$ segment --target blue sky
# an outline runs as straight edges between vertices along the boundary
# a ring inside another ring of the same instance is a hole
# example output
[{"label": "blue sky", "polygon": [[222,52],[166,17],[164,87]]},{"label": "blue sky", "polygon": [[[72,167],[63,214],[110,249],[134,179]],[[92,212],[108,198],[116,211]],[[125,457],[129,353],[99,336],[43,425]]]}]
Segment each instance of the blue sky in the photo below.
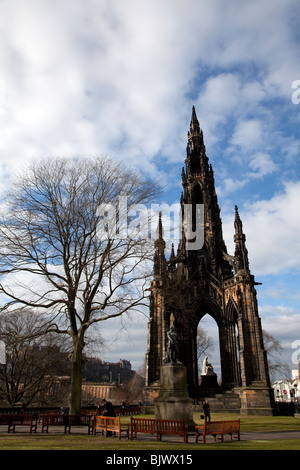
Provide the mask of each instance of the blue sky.
[{"label": "blue sky", "polygon": [[[123,160],[161,182],[167,189],[161,200],[171,205],[179,201],[181,190],[181,171],[184,161],[191,111],[194,104],[202,128],[208,157],[213,166],[226,243],[229,252],[233,254],[233,232],[234,204],[238,205],[244,228],[252,273],[262,285],[257,288],[259,305],[263,328],[280,340],[284,349],[283,359],[293,368],[292,358],[295,342],[300,342],[300,166],[299,162],[300,148],[300,84],[292,88],[293,83],[300,79],[300,10],[298,0],[209,0],[60,0],[0,0],[0,191],[7,189],[14,171],[36,157],[107,154]],[[142,364],[146,348],[147,332],[145,319],[128,319],[123,332],[104,355],[107,360],[129,359],[135,368]],[[108,330],[109,343],[114,338]]]}]

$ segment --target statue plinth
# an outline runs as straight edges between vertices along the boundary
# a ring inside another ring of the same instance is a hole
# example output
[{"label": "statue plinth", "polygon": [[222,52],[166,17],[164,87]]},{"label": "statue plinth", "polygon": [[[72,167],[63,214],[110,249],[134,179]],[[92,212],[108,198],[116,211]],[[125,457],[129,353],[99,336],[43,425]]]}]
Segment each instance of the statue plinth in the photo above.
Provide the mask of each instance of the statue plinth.
[{"label": "statue plinth", "polygon": [[201,397],[214,395],[219,392],[220,387],[218,386],[217,379],[217,375],[215,374],[208,374],[204,375],[201,375],[201,381],[199,389]]},{"label": "statue plinth", "polygon": [[193,400],[189,397],[187,389],[186,367],[180,364],[168,363],[161,367],[160,374],[160,387],[159,396],[154,400],[155,404],[155,415],[156,419],[167,419],[180,420],[184,419],[186,424],[189,428],[194,429],[195,424],[193,420]]}]

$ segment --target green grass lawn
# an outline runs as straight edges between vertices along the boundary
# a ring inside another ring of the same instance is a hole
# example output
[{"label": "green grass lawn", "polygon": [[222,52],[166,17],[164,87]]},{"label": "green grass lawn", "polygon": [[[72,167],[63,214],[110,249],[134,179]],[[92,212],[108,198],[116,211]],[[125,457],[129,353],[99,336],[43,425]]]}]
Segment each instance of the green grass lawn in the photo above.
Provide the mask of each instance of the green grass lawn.
[{"label": "green grass lawn", "polygon": [[[174,451],[183,450],[187,451],[218,450],[300,450],[300,440],[289,439],[259,440],[251,440],[231,441],[229,436],[225,436],[225,443],[219,442],[215,443],[212,441],[204,445],[201,443],[195,444],[194,436],[190,436],[188,444],[180,443],[168,442],[168,436],[162,437],[162,442],[156,442],[154,436],[143,441],[139,435],[137,440],[129,441],[123,437],[121,440],[111,437],[106,438],[99,434],[96,436],[88,436],[84,428],[82,434],[72,434],[68,435],[60,434],[43,434],[39,433],[31,435],[27,433],[16,432],[15,434],[9,434],[2,432],[0,436],[0,450],[91,450],[118,451],[125,450],[129,451],[133,450],[158,451],[170,450]],[[212,415],[212,420],[241,419],[241,432],[286,431],[300,431],[300,419],[292,417],[252,416],[244,416],[232,414],[219,413]],[[197,424],[202,424],[198,413],[194,415],[194,419]],[[129,423],[130,417],[122,417],[122,423]]]}]

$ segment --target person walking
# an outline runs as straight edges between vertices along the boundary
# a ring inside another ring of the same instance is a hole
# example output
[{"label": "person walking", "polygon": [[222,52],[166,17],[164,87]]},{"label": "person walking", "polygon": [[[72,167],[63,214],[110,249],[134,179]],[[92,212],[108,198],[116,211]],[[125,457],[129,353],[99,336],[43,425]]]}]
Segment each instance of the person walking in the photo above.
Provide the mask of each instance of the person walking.
[{"label": "person walking", "polygon": [[207,400],[206,399],[203,405],[203,408],[205,421],[211,422],[209,421],[211,420],[210,413],[210,406]]}]

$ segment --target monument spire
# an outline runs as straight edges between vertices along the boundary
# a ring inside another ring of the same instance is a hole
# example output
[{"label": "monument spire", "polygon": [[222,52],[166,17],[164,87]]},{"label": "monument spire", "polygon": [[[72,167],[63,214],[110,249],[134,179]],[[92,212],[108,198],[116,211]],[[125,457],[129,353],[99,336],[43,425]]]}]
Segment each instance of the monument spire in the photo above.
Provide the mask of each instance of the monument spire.
[{"label": "monument spire", "polygon": [[234,223],[235,231],[234,239],[235,245],[235,257],[236,267],[237,273],[242,270],[250,274],[249,266],[248,253],[245,242],[247,238],[243,232],[243,227],[241,219],[238,211],[238,207],[235,206],[235,219]]},{"label": "monument spire", "polygon": [[192,112],[192,116],[190,124],[190,134],[200,134],[200,128],[198,119],[196,113],[195,108],[193,105]]},{"label": "monument spire", "polygon": [[202,174],[205,178],[209,172],[208,163],[208,159],[206,155],[206,151],[204,143],[203,134],[202,130],[200,127],[198,119],[196,114],[195,107],[193,106],[191,119],[190,124],[190,128],[188,132],[188,142],[186,152],[187,156],[185,161],[186,165],[186,173],[187,177],[196,174]]},{"label": "monument spire", "polygon": [[163,213],[159,212],[159,217],[157,233],[157,239],[155,240],[154,269],[154,278],[157,280],[161,280],[165,277],[167,265],[165,255],[165,247],[166,245],[163,236],[162,214]]}]

